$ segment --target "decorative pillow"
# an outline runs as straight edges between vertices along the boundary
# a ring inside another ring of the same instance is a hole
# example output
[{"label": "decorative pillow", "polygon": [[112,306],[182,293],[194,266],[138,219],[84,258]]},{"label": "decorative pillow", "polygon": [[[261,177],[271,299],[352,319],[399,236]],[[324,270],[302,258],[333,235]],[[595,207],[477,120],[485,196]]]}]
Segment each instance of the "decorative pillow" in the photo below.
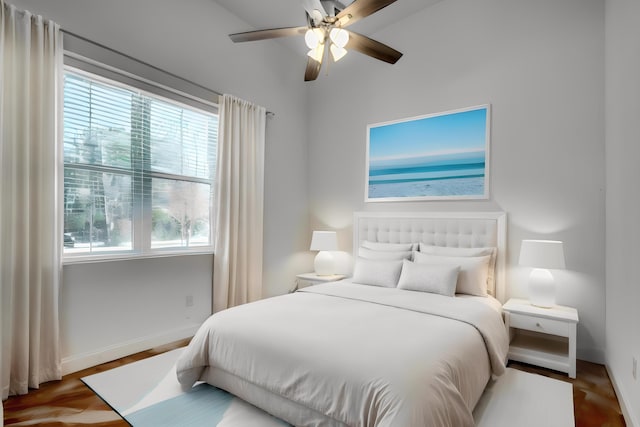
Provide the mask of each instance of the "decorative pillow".
[{"label": "decorative pillow", "polygon": [[412,251],[388,251],[374,250],[362,247],[360,247],[358,252],[358,256],[364,258],[374,260],[395,260],[410,259],[412,255]]},{"label": "decorative pillow", "polygon": [[355,263],[352,281],[355,283],[375,286],[388,287],[396,287],[398,282],[402,267],[402,260],[371,260],[360,257],[358,257]]},{"label": "decorative pillow", "polygon": [[397,287],[402,289],[432,293],[453,297],[455,293],[459,273],[461,268],[457,265],[439,264],[441,265],[423,264],[416,263],[404,259],[401,273]]},{"label": "decorative pillow", "polygon": [[487,296],[487,280],[490,255],[475,257],[467,257],[445,256],[427,254],[419,252],[414,252],[414,262],[435,265],[443,264],[460,266],[456,288],[456,293],[467,294],[481,296]]},{"label": "decorative pillow", "polygon": [[373,242],[365,240],[361,244],[362,247],[373,250],[382,251],[411,251],[415,248],[413,243],[393,243]]},{"label": "decorative pillow", "polygon": [[491,255],[488,270],[487,285],[493,288],[495,284],[495,271],[497,248],[493,247],[467,248],[435,246],[426,244],[421,242],[419,245],[420,252],[437,255],[469,257]]}]

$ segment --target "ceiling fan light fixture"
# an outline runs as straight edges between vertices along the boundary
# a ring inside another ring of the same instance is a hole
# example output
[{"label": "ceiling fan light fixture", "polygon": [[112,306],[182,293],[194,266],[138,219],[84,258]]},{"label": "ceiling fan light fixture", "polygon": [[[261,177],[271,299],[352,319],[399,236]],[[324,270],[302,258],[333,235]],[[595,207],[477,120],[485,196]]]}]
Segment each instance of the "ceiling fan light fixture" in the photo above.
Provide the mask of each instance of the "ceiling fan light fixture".
[{"label": "ceiling fan light fixture", "polygon": [[306,25],[289,27],[265,29],[229,34],[230,39],[235,43],[248,42],[286,37],[300,36],[304,37],[305,44],[308,48],[304,78],[305,81],[314,81],[319,75],[323,60],[327,62],[326,67],[344,57],[349,51],[354,50],[370,57],[393,65],[402,57],[402,53],[386,45],[354,31],[347,31],[347,27],[365,18],[394,3],[399,0],[296,0],[302,3],[306,17]]},{"label": "ceiling fan light fixture", "polygon": [[334,62],[338,61],[346,55],[348,51],[342,47],[339,46],[335,44],[331,44],[330,49]]},{"label": "ceiling fan light fixture", "polygon": [[324,45],[325,44],[321,43],[311,50],[306,54],[310,57],[316,61],[321,63],[324,53]]},{"label": "ceiling fan light fixture", "polygon": [[332,42],[336,45],[341,48],[345,47],[349,40],[349,32],[341,28],[332,28],[330,32],[330,38]]},{"label": "ceiling fan light fixture", "polygon": [[318,47],[318,45],[324,43],[324,33],[322,29],[318,28],[309,28],[305,33],[305,42],[306,46],[310,49],[314,49]]}]

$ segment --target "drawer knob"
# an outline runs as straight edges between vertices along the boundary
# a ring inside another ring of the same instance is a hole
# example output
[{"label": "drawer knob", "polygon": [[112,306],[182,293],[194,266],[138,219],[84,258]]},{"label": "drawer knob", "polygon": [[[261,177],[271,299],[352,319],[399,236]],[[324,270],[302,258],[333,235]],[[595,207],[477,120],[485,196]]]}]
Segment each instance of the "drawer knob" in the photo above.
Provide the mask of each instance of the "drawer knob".
[{"label": "drawer knob", "polygon": [[541,324],[538,322],[536,322],[536,326],[539,327],[541,327]]}]

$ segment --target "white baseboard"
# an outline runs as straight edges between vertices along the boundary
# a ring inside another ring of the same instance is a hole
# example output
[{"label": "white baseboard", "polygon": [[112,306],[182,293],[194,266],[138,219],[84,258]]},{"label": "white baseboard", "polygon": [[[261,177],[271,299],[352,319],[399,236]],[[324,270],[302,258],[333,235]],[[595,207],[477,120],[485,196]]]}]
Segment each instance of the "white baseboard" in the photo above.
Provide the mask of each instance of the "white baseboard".
[{"label": "white baseboard", "polygon": [[192,337],[195,333],[200,325],[198,324],[193,324],[158,334],[142,337],[132,340],[103,348],[93,351],[75,355],[67,356],[62,359],[62,375],[65,375],[98,365],[158,346],[168,344],[183,339]]},{"label": "white baseboard", "polygon": [[606,369],[613,386],[615,392],[627,427],[640,427],[640,423],[628,409],[631,406],[625,397],[618,385],[615,377],[613,374],[612,370],[610,370],[608,364],[605,364]]}]

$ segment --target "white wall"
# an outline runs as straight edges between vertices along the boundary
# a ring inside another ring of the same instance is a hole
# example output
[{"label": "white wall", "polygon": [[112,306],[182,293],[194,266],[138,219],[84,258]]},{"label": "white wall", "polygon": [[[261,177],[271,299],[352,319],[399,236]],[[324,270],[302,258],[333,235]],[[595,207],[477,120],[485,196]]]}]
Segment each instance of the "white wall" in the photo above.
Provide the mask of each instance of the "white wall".
[{"label": "white wall", "polygon": [[[187,256],[69,265],[64,266],[64,281],[60,298],[60,321],[64,373],[72,372],[157,345],[192,336],[196,329],[211,312],[211,275],[212,255],[185,255]],[[186,296],[193,296],[193,306],[187,307]]]},{"label": "white wall", "polygon": [[636,270],[640,256],[640,250],[637,242],[640,238],[640,194],[637,187],[640,182],[640,170],[638,163],[640,156],[640,42],[640,2],[633,0],[606,0],[606,7],[606,178],[607,182],[606,213],[606,255],[607,277],[606,308],[606,359],[610,374],[617,387],[618,395],[626,411],[625,416],[629,425],[640,427],[640,366],[637,379],[632,378],[632,360],[634,356],[640,365],[640,334],[637,329],[640,324],[640,280]]},{"label": "white wall", "polygon": [[[578,357],[603,363],[605,345],[604,182],[604,3],[600,0],[511,0],[444,0],[370,36],[405,53],[398,63],[391,66],[352,52],[310,87],[311,140],[309,150],[311,221],[314,227],[338,228],[341,250],[350,251],[352,212],[359,210],[502,210],[508,213],[508,277],[511,296],[526,296],[527,270],[517,266],[520,242],[526,238],[547,238],[564,240],[567,270],[557,273],[558,303],[574,306],[579,310]],[[492,104],[491,175],[491,200],[474,202],[364,203],[366,124],[455,109],[486,103]]]},{"label": "white wall", "polygon": [[[302,80],[304,62],[297,69],[289,65],[298,59],[292,52],[276,43],[252,43],[235,46],[226,35],[245,29],[247,25],[213,1],[207,0],[55,0],[9,0],[12,4],[55,20],[63,28],[217,91],[233,94],[264,106],[277,115],[267,120],[265,189],[264,295],[268,296],[286,292],[292,285],[295,275],[301,272],[300,261],[308,258],[308,224],[306,120],[306,89]],[[209,256],[65,266],[61,298],[63,355],[69,366],[80,367],[93,354],[117,354],[139,341],[157,342],[158,336],[173,337],[167,329],[185,331],[208,315],[211,299],[210,281],[212,260]],[[197,304],[191,319],[185,317],[185,295],[191,291]],[[182,272],[183,280],[177,280],[174,272]]]}]

